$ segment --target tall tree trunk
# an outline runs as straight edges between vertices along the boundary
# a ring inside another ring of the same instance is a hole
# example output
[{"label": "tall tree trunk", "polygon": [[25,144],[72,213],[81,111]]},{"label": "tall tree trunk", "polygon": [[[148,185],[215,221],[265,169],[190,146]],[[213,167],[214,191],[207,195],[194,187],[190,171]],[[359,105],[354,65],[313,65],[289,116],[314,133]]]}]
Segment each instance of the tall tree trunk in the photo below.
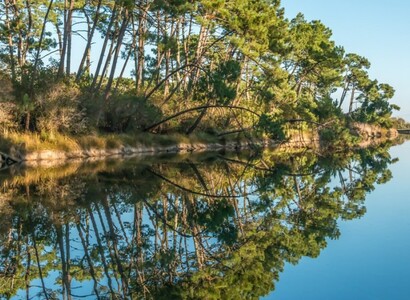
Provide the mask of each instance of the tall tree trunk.
[{"label": "tall tree trunk", "polygon": [[117,3],[116,3],[113,9],[112,13],[105,37],[101,51],[98,63],[96,69],[91,87],[91,90],[94,90],[96,85],[100,70],[102,66],[104,57],[111,33],[111,30],[117,17]]},{"label": "tall tree trunk", "polygon": [[11,29],[10,20],[9,6],[11,6],[10,0],[6,0],[5,3],[6,24],[6,25],[8,32],[8,41],[9,53],[9,57],[11,64],[11,69],[12,79],[13,83],[16,82],[16,73],[15,64],[14,51],[14,47],[12,33]]},{"label": "tall tree trunk", "polygon": [[124,36],[128,25],[129,20],[129,16],[127,8],[124,13],[123,22],[122,22],[119,34],[113,59],[113,63],[111,69],[110,76],[109,76],[104,95],[104,102],[106,103],[108,99],[111,89],[115,74],[117,64]]},{"label": "tall tree trunk", "polygon": [[[145,43],[147,28],[146,23],[147,25],[147,12],[150,6],[148,3],[145,7],[142,7],[141,13],[138,19],[138,48],[136,51],[137,66],[136,69],[136,86],[138,91],[140,91],[141,87],[144,83],[144,76],[145,54]],[[142,1],[140,1],[140,5],[142,5]]]},{"label": "tall tree trunk", "polygon": [[157,13],[157,33],[156,41],[157,45],[156,50],[157,52],[156,57],[157,55],[156,70],[155,76],[156,78],[156,85],[157,83],[157,86],[160,81],[160,72],[162,60],[162,57],[160,49],[161,37],[161,15],[159,10]]},{"label": "tall tree trunk", "polygon": [[58,20],[55,25],[57,35],[58,43],[58,48],[60,57],[60,59],[62,55],[63,41],[62,33],[58,24]]},{"label": "tall tree trunk", "polygon": [[81,228],[80,224],[77,223],[76,227],[83,247],[85,257],[89,266],[90,270],[89,269],[90,274],[94,281],[93,288],[95,295],[98,299],[100,299],[99,290],[98,292],[97,283],[97,276],[92,260],[90,256],[86,242]]},{"label": "tall tree trunk", "polygon": [[64,73],[66,57],[66,55],[68,36],[67,31],[68,33],[67,10],[67,1],[69,0],[64,0],[64,5],[63,12],[64,10],[63,17],[63,25],[64,23],[63,30],[63,40],[62,49],[57,77],[61,77]]},{"label": "tall tree trunk", "polygon": [[104,273],[107,279],[108,285],[109,288],[111,293],[114,294],[114,291],[112,285],[112,281],[111,276],[109,273],[109,269],[108,264],[106,260],[106,256],[103,249],[104,249],[101,239],[98,227],[94,216],[94,212],[91,209],[91,207],[88,203],[87,208],[87,210],[91,220],[93,228],[97,243],[98,247],[98,252],[99,252],[104,271]]},{"label": "tall tree trunk", "polygon": [[[195,62],[194,73],[192,77],[191,87],[189,93],[192,96],[192,92],[196,85],[199,79],[200,71],[199,65],[200,66],[201,66],[203,57],[204,55],[204,47],[206,43],[208,37],[209,29],[209,25],[205,25],[203,24],[200,29],[199,38],[195,54]],[[209,15],[205,15],[204,18],[207,19]]]},{"label": "tall tree trunk", "polygon": [[[169,49],[167,49],[165,53],[165,78],[168,78],[165,80],[163,98],[165,99],[167,96],[169,92],[169,81],[170,77],[168,76],[170,72],[170,66],[171,60],[170,62],[171,56],[171,50]],[[167,29],[165,27],[166,40],[168,41],[169,38],[168,37]],[[166,17],[164,21],[166,25],[168,23],[168,19]],[[171,26],[171,31],[173,31],[173,30]],[[174,24],[170,25],[173,26],[173,25]]]},{"label": "tall tree trunk", "polygon": [[120,258],[120,254],[118,248],[118,244],[116,235],[114,225],[110,211],[110,205],[109,207],[108,197],[104,197],[102,201],[104,211],[106,219],[108,224],[109,232],[110,239],[112,240],[112,248],[115,260],[116,266],[121,278],[121,285],[124,295],[128,293],[128,287],[127,283],[128,283],[127,279],[125,275],[124,268],[122,262]]},{"label": "tall tree trunk", "polygon": [[66,56],[67,60],[66,65],[66,75],[69,76],[71,72],[71,60],[72,40],[72,23],[74,4],[75,0],[70,0],[70,4],[67,21],[67,52]]},{"label": "tall tree trunk", "polygon": [[[37,67],[39,63],[42,44],[45,32],[46,25],[48,18],[50,12],[53,4],[53,0],[51,0],[47,9],[47,11],[44,18],[43,23],[42,29],[40,35],[39,43],[36,54],[33,67],[30,86],[30,95],[29,100],[32,101],[34,100],[34,85],[36,80],[37,74]],[[28,131],[30,126],[30,117],[31,119],[30,111],[27,111],[25,123],[25,130]]]},{"label": "tall tree trunk", "polygon": [[[193,17],[192,13],[189,20],[188,33],[186,37],[185,36],[185,26],[183,22],[182,35],[184,52],[184,56],[185,64],[189,66],[190,60],[189,54],[190,52],[190,44],[192,29]],[[188,88],[189,82],[186,72],[184,72],[183,81],[183,88],[184,92],[188,92]],[[188,97],[184,97],[185,100]]]},{"label": "tall tree trunk", "polygon": [[33,19],[32,14],[30,1],[28,0],[26,0],[26,6],[28,18],[27,31],[25,35],[25,39],[22,56],[25,58],[26,58],[27,54],[29,51],[30,46],[32,42],[31,40],[32,36]]},{"label": "tall tree trunk", "polygon": [[[114,50],[114,46],[116,42],[114,38],[111,42],[110,47],[108,51],[107,57],[99,79],[98,78],[98,83],[95,88],[95,91],[97,91],[101,88],[104,78],[106,78],[107,73],[110,65]],[[114,36],[117,36],[117,30],[115,30],[115,32]]]},{"label": "tall tree trunk", "polygon": [[129,62],[130,56],[131,58],[132,53],[134,50],[131,45],[131,48],[129,50],[126,58],[120,73],[118,77],[117,78],[116,83],[113,94],[116,94],[121,80],[122,79],[125,72],[125,70]]},{"label": "tall tree trunk", "polygon": [[[176,35],[175,33],[176,39],[176,48],[177,46],[176,53],[176,69],[179,69],[181,65],[181,48],[180,31],[182,18],[181,18],[177,20],[176,25]],[[181,79],[181,75],[180,72],[177,72],[176,75],[178,86],[180,86]]]},{"label": "tall tree trunk", "polygon": [[68,224],[66,224],[65,238],[66,248],[66,266],[67,276],[66,285],[67,283],[68,300],[71,300],[71,277],[70,270],[71,262],[70,235],[70,225]]},{"label": "tall tree trunk", "polygon": [[69,300],[71,298],[71,294],[70,285],[68,284],[69,278],[65,248],[64,246],[63,233],[62,226],[57,224],[56,228],[57,238],[59,247],[62,266],[62,276],[63,294],[64,298],[67,294]]},{"label": "tall tree trunk", "polygon": [[90,54],[90,50],[96,27],[97,27],[100,15],[100,8],[103,0],[99,0],[97,5],[96,12],[93,22],[92,28],[88,35],[87,39],[87,43],[83,53],[81,61],[77,72],[76,81],[78,82],[83,74],[84,72],[84,65],[86,62],[87,58]]}]

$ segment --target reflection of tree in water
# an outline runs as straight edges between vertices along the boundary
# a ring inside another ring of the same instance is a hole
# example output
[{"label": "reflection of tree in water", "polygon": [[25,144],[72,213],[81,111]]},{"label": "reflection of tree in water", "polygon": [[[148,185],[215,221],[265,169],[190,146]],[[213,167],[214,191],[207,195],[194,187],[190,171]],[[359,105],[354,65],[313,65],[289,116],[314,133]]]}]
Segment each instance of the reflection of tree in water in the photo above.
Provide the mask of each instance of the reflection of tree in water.
[{"label": "reflection of tree in water", "polygon": [[55,177],[11,186],[2,192],[3,203],[9,198],[11,207],[8,211],[3,204],[0,238],[0,296],[26,295],[28,299],[36,294],[49,299],[61,294],[67,299],[79,296],[119,298],[189,298],[226,299],[257,298],[272,291],[285,262],[297,263],[302,256],[317,257],[329,239],[336,239],[340,234],[337,225],[337,219],[354,219],[365,214],[364,195],[374,189],[375,183],[384,183],[392,177],[388,167],[392,161],[386,149],[380,147],[375,151],[366,149],[353,153],[336,155],[319,159],[314,154],[294,155],[287,157],[266,155],[248,160],[224,157],[211,161],[158,164],[147,166],[130,164],[118,171],[100,171],[82,176]]}]

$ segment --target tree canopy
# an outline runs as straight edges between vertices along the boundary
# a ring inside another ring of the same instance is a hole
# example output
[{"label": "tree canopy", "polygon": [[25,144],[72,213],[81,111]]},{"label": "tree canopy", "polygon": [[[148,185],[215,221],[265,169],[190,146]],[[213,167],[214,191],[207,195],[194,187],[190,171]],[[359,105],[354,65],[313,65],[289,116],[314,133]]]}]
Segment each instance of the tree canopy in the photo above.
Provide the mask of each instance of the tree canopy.
[{"label": "tree canopy", "polygon": [[[185,1],[139,0],[132,1],[80,0],[52,0],[48,1],[7,0],[0,2],[0,74],[14,89],[11,99],[0,99],[17,105],[11,113],[16,127],[28,131],[77,133],[96,129],[121,132],[143,130],[173,114],[180,116],[154,129],[161,132],[178,131],[192,132],[198,128],[222,132],[240,128],[253,128],[262,122],[244,111],[234,112],[226,108],[202,108],[210,105],[240,106],[255,112],[266,120],[280,127],[288,119],[301,118],[308,121],[324,122],[329,118],[375,123],[388,127],[392,110],[399,108],[389,103],[395,92],[392,87],[369,77],[370,62],[359,54],[347,53],[333,41],[331,30],[319,20],[307,21],[301,13],[291,20],[284,17],[284,9],[278,0]],[[186,109],[191,109],[189,114],[178,114]]]}]

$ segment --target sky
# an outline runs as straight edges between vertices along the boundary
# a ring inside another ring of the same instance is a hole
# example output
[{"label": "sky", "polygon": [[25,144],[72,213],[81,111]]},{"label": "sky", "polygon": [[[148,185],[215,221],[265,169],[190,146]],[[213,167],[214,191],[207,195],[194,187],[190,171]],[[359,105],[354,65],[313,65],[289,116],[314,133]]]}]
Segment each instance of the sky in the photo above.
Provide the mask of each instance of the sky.
[{"label": "sky", "polygon": [[396,93],[391,102],[400,106],[401,110],[393,114],[410,121],[410,16],[410,1],[402,0],[322,0],[282,0],[281,4],[285,9],[285,16],[290,19],[296,16],[300,12],[304,14],[306,20],[320,20],[333,31],[333,39],[337,45],[343,46],[347,53],[355,53],[368,58],[372,65],[369,71],[371,78],[376,79],[380,82],[387,83],[394,87]]}]

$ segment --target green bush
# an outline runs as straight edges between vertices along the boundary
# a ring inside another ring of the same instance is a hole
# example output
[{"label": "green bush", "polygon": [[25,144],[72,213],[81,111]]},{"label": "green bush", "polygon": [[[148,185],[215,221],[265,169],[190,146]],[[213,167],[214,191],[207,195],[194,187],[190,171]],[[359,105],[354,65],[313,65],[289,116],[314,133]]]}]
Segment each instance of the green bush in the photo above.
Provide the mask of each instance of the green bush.
[{"label": "green bush", "polygon": [[161,115],[159,109],[152,105],[143,98],[145,97],[139,97],[134,95],[124,94],[126,95],[121,95],[111,98],[108,104],[105,108],[104,115],[104,120],[102,125],[107,131],[118,132],[138,131],[153,123],[153,121],[159,119]]},{"label": "green bush", "polygon": [[319,134],[321,145],[330,150],[341,150],[353,146],[357,139],[358,138],[351,134],[349,129],[339,121],[338,122],[334,122],[327,126],[319,130]]}]

